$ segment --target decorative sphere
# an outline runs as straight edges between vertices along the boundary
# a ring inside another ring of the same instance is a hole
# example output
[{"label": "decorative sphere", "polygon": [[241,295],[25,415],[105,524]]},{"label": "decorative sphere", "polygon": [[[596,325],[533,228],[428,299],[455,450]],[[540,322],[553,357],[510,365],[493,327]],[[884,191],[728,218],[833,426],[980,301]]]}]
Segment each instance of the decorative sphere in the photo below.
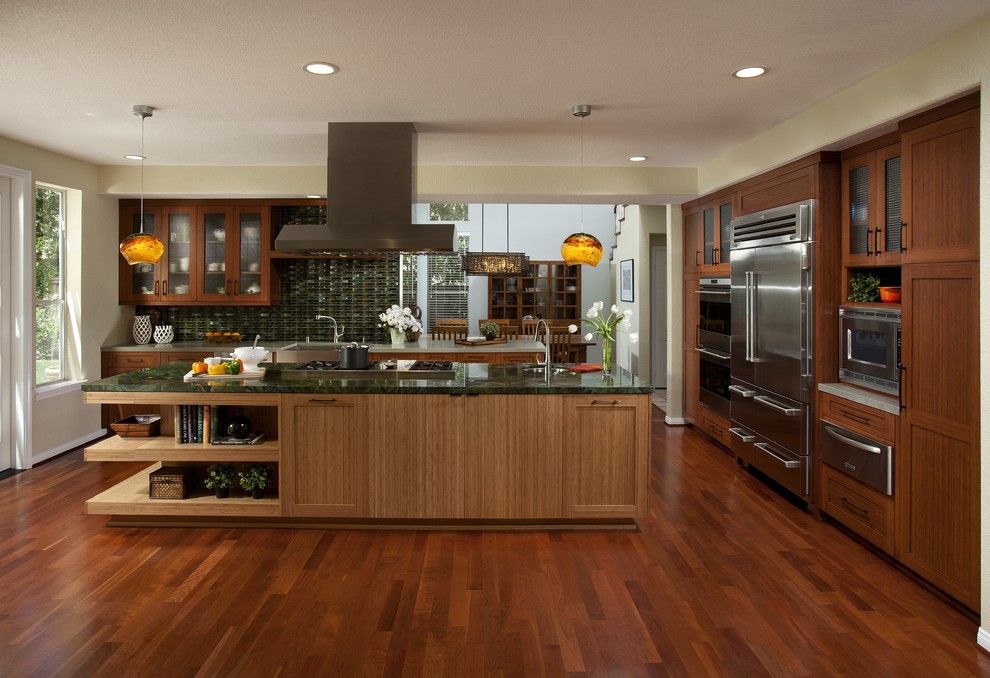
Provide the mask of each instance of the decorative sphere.
[{"label": "decorative sphere", "polygon": [[250,420],[246,417],[242,415],[235,415],[228,420],[225,431],[228,436],[236,438],[245,438],[249,436],[251,425]]},{"label": "decorative sphere", "polygon": [[603,249],[599,240],[594,236],[588,233],[578,232],[567,237],[560,248],[563,260],[569,265],[586,264],[593,266],[597,266],[603,254]]}]

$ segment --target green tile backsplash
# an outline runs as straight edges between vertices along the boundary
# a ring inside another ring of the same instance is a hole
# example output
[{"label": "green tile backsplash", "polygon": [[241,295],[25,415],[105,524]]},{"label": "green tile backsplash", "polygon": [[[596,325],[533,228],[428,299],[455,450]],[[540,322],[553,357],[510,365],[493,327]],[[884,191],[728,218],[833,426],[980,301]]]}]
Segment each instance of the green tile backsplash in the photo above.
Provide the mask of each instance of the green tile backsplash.
[{"label": "green tile backsplash", "polygon": [[177,341],[201,340],[207,331],[237,331],[246,336],[261,334],[263,340],[304,339],[307,335],[314,341],[332,340],[332,326],[328,321],[314,319],[317,314],[332,315],[343,328],[346,340],[388,340],[388,332],[378,327],[377,315],[388,306],[398,302],[398,255],[381,260],[346,260],[312,259],[284,260],[272,264],[280,268],[280,295],[278,305],[265,307],[223,306],[138,307],[135,313],[156,315],[158,324],[173,324]]}]

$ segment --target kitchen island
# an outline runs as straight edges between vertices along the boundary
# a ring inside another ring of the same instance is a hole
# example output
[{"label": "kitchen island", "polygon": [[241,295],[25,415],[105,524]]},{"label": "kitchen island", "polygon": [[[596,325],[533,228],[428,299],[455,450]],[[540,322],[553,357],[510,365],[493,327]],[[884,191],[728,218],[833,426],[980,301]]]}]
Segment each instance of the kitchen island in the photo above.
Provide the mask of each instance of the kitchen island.
[{"label": "kitchen island", "polygon": [[[174,362],[87,383],[82,388],[87,403],[153,406],[163,413],[159,435],[149,438],[106,438],[85,450],[86,461],[155,463],[86,502],[87,513],[113,515],[113,524],[237,523],[450,526],[632,526],[646,511],[652,387],[623,372],[605,378],[599,373],[576,374],[559,365],[551,369],[517,364],[455,364],[449,374],[435,375],[395,372],[349,378],[317,376],[302,379],[290,364],[269,364],[263,380],[183,382],[188,363]],[[224,500],[208,494],[198,482],[190,499],[149,499],[148,474],[160,465],[192,467],[200,477],[205,466],[216,462],[265,465],[271,470],[273,485],[265,499],[253,499],[237,491]],[[172,408],[189,404],[210,406],[214,413],[241,412],[265,438],[260,444],[233,446],[175,442]]]}]

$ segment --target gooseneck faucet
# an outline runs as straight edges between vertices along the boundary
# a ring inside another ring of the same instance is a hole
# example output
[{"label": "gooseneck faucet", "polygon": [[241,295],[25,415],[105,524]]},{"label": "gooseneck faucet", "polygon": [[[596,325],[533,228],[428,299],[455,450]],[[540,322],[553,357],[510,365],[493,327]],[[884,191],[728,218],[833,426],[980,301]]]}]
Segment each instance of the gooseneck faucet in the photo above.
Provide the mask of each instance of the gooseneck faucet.
[{"label": "gooseneck faucet", "polygon": [[545,354],[544,363],[549,371],[551,360],[551,348],[550,327],[545,319],[540,319],[535,326],[534,337],[534,341],[538,341],[540,328],[541,324],[545,329]]},{"label": "gooseneck faucet", "polygon": [[333,324],[333,343],[337,343],[343,335],[344,326],[340,326],[340,331],[338,334],[338,325],[336,320],[332,316],[316,314],[316,320],[323,319],[330,320]]}]

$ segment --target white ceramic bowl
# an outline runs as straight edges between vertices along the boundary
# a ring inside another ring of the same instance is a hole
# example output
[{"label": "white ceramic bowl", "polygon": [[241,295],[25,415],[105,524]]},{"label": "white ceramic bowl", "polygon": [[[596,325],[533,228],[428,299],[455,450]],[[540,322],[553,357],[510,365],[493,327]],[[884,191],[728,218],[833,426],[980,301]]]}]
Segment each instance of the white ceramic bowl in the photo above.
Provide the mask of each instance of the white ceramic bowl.
[{"label": "white ceramic bowl", "polygon": [[259,363],[264,361],[270,357],[269,351],[263,347],[259,346],[255,348],[248,346],[246,347],[239,347],[234,350],[233,355],[238,358],[243,362],[245,369],[256,369]]}]

